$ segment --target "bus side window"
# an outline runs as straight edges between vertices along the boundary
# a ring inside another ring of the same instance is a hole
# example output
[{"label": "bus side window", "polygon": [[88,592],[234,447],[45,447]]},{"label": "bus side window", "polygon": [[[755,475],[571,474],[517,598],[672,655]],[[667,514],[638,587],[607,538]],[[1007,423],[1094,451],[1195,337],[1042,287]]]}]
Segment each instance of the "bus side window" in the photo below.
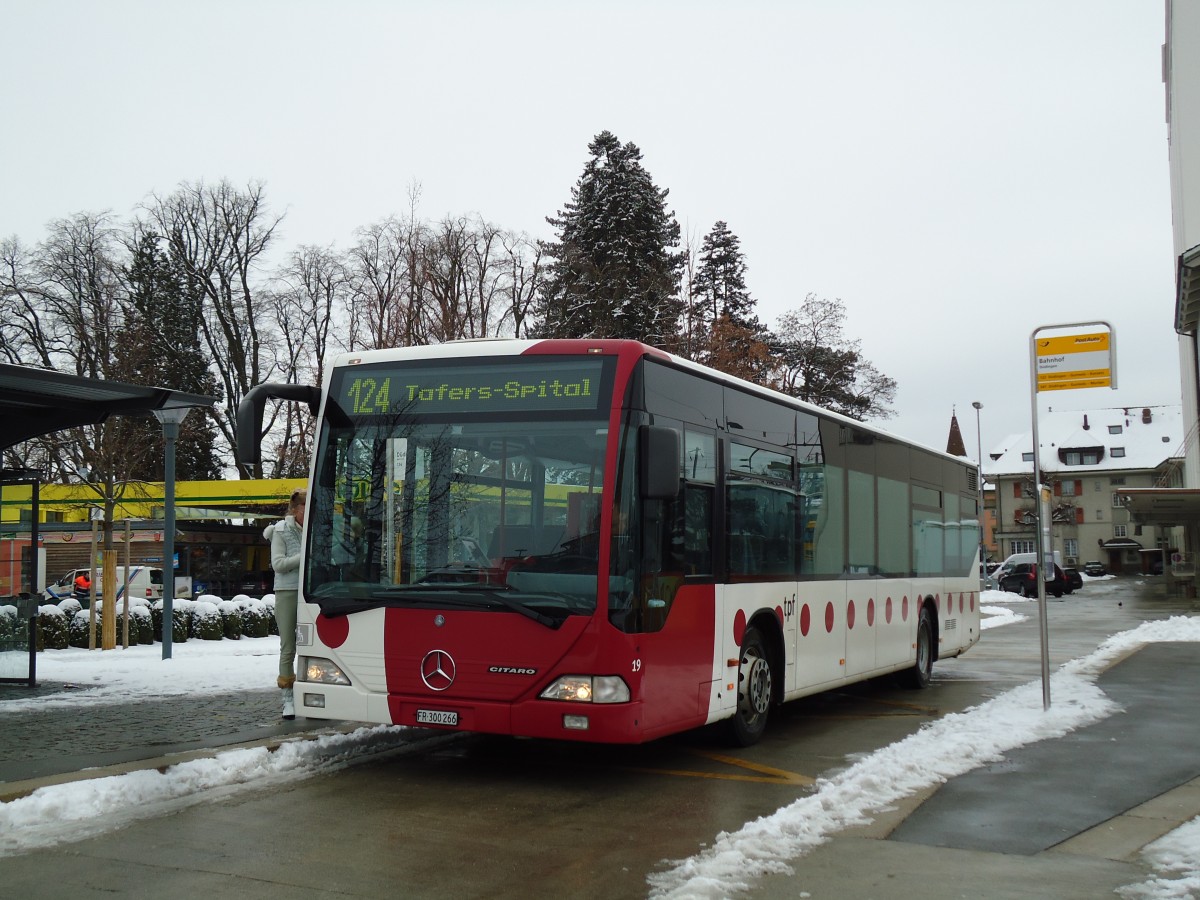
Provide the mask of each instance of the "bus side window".
[{"label": "bus side window", "polygon": [[685,575],[709,575],[713,574],[712,533],[713,497],[715,487],[717,462],[716,441],[714,433],[687,427],[684,437],[684,483],[681,508],[677,520],[682,550],[681,569]]}]

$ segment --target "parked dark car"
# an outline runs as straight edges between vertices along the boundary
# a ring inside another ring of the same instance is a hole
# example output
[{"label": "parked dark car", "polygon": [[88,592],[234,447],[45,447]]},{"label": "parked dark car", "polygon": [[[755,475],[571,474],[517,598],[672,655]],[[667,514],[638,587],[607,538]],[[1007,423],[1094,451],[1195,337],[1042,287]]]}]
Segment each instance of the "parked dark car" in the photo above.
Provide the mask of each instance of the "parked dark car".
[{"label": "parked dark car", "polygon": [[1067,567],[1062,570],[1064,574],[1067,584],[1065,593],[1070,594],[1077,589],[1081,589],[1083,585],[1082,575],[1075,567]]},{"label": "parked dark car", "polygon": [[239,592],[255,597],[259,597],[273,590],[274,572],[269,569],[264,570],[252,571],[243,574],[238,584]]},{"label": "parked dark car", "polygon": [[[999,583],[1000,590],[1022,594],[1026,597],[1038,597],[1038,565],[1030,563],[1020,563],[1002,577]],[[1066,576],[1061,567],[1055,565],[1055,576],[1053,580],[1046,583],[1046,592],[1060,598],[1064,593],[1068,593],[1068,582]]]},{"label": "parked dark car", "polygon": [[1087,561],[1084,566],[1084,573],[1091,577],[1096,577],[1106,575],[1107,571],[1106,567],[1099,561]]}]

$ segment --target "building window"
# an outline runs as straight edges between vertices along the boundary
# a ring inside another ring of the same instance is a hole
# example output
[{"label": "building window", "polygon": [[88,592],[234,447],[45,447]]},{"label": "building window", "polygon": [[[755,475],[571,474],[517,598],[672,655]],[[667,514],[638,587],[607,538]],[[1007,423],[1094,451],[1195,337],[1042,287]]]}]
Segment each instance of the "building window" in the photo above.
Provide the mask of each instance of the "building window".
[{"label": "building window", "polygon": [[1115,492],[1111,496],[1112,502],[1111,504],[1113,508],[1123,508],[1122,496]]},{"label": "building window", "polygon": [[1094,484],[1094,491],[1098,492],[1102,491],[1103,487],[1103,483],[1100,481],[1095,481]]},{"label": "building window", "polygon": [[1110,485],[1117,486],[1124,486],[1126,482],[1125,476],[1118,476],[1116,477],[1111,477],[1109,480]]},{"label": "building window", "polygon": [[1114,458],[1123,458],[1125,455],[1125,447],[1111,447],[1110,450],[1110,455]]},{"label": "building window", "polygon": [[1127,537],[1127,526],[1123,525],[1114,525],[1114,537],[1119,538],[1123,538]]},{"label": "building window", "polygon": [[1013,540],[1011,543],[1011,551],[1013,554],[1022,553],[1032,553],[1036,552],[1036,542],[1031,540]]},{"label": "building window", "polygon": [[1120,435],[1123,431],[1123,426],[1119,425],[1109,425],[1108,428],[1108,433],[1112,435]]},{"label": "building window", "polygon": [[1096,511],[1096,517],[1097,521],[1103,521],[1104,516],[1104,512],[1101,508]]},{"label": "building window", "polygon": [[1068,558],[1068,562],[1076,561],[1078,558],[1078,540],[1075,538],[1066,538],[1064,541],[1064,547],[1065,553]]},{"label": "building window", "polygon": [[1034,455],[1032,452],[1026,452],[1022,454],[1022,461],[1028,462],[1032,462]]},{"label": "building window", "polygon": [[1060,484],[1060,496],[1067,497],[1071,497],[1076,496],[1076,481],[1062,481]]}]

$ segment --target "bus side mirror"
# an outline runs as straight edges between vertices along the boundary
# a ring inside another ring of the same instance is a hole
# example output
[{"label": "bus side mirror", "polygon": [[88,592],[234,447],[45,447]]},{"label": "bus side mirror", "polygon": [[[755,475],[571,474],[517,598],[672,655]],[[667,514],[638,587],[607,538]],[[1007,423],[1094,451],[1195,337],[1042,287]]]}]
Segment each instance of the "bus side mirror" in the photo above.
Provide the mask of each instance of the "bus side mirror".
[{"label": "bus side mirror", "polygon": [[236,412],[235,433],[237,463],[247,466],[258,465],[261,460],[261,428],[265,403],[269,399],[274,398],[306,403],[315,417],[319,409],[321,395],[318,387],[294,384],[264,383],[253,386],[243,397]]},{"label": "bus side mirror", "polygon": [[679,432],[674,429],[660,426],[644,425],[639,428],[639,452],[641,493],[644,499],[672,499],[678,494],[680,482],[681,439]]}]

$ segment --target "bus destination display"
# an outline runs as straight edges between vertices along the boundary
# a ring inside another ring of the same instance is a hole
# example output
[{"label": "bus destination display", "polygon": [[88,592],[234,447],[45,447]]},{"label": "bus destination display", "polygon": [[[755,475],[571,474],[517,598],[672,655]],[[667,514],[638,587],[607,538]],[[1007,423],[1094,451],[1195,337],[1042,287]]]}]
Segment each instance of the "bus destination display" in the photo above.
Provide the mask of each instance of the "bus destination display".
[{"label": "bus destination display", "polygon": [[572,360],[530,363],[515,360],[504,365],[470,366],[446,366],[346,368],[335,379],[333,393],[347,413],[354,415],[434,414],[496,412],[593,411],[599,406],[604,360]]}]

